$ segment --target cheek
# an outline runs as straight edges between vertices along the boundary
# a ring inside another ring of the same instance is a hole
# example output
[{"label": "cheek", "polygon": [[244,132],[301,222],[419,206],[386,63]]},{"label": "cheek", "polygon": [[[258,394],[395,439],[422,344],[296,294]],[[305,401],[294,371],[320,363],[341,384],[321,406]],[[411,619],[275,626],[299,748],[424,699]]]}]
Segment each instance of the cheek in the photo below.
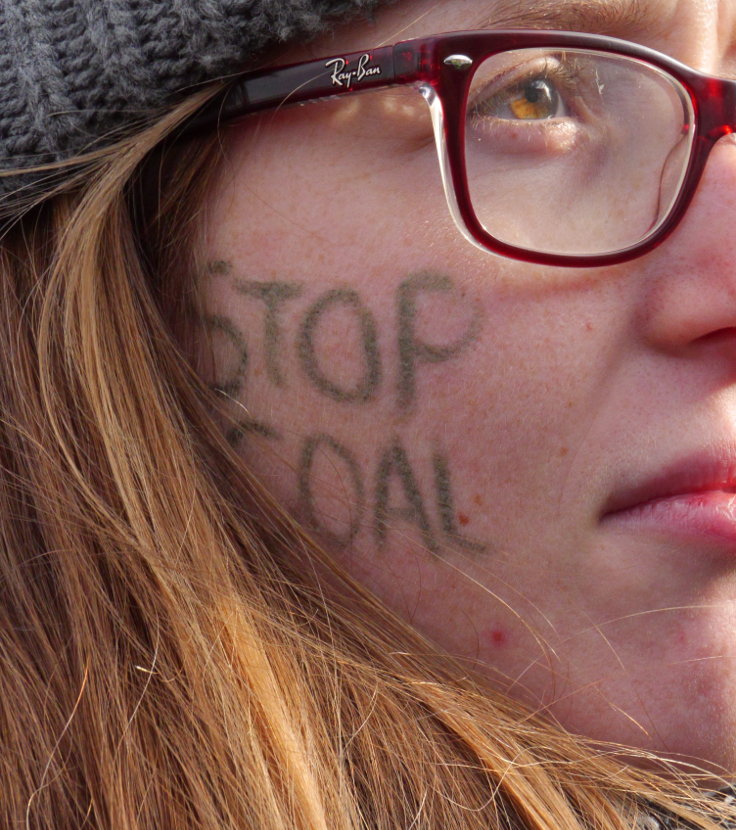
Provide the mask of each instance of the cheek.
[{"label": "cheek", "polygon": [[483,628],[485,648],[494,652],[522,642],[514,623],[489,602],[488,589],[510,584],[531,597],[545,596],[553,571],[578,548],[583,488],[569,470],[588,459],[580,443],[596,413],[597,391],[605,376],[606,298],[582,277],[536,269],[483,254],[468,245],[451,223],[438,179],[434,152],[391,154],[385,141],[352,144],[346,160],[344,131],[334,136],[320,127],[304,125],[297,148],[288,122],[268,136],[245,133],[226,158],[221,185],[209,206],[204,284],[208,334],[216,354],[210,380],[229,401],[228,436],[273,494],[370,588],[454,652],[471,653],[477,626]]},{"label": "cheek", "polygon": [[345,101],[325,102],[250,119],[228,135],[215,200],[210,204],[208,221],[210,249],[224,245],[243,256],[262,273],[283,279],[325,279],[376,284],[377,290],[399,270],[409,272],[418,265],[417,252],[426,251],[429,259],[438,248],[455,244],[456,232],[445,203],[427,105],[415,90],[406,89],[389,94],[367,93]]},{"label": "cheek", "polygon": [[307,524],[333,542],[379,552],[410,544],[444,553],[481,553],[498,547],[523,549],[533,522],[550,539],[580,517],[573,511],[563,522],[560,516],[560,485],[579,453],[581,436],[596,413],[588,411],[598,379],[591,357],[600,350],[583,323],[576,326],[588,334],[589,342],[573,338],[574,325],[551,322],[556,312],[540,303],[509,299],[488,270],[457,274],[451,256],[428,261],[422,252],[413,252],[417,270],[345,271],[333,278],[302,257],[304,278],[284,278],[220,244],[213,247],[208,279],[207,320],[216,355],[212,382],[231,399],[231,438],[272,488]]},{"label": "cheek", "polygon": [[[329,481],[324,467],[334,466],[333,478],[345,477],[357,502],[372,502],[373,524],[380,521],[383,474],[406,502],[424,541],[458,533],[464,527],[496,538],[518,500],[546,488],[565,462],[583,413],[601,321],[587,329],[584,320],[599,310],[600,298],[584,286],[560,296],[547,276],[537,284],[537,269],[476,252],[451,225],[432,148],[422,148],[422,135],[403,136],[396,142],[365,138],[357,116],[332,132],[329,114],[314,123],[298,112],[242,131],[229,148],[217,193],[208,210],[208,313],[220,364],[215,382],[236,400],[242,430],[256,440],[280,438],[267,469],[287,465],[303,474],[270,473],[294,504],[318,481]],[[414,491],[435,505],[433,519],[425,518]],[[397,460],[403,451],[410,455],[403,473]],[[313,524],[318,510],[305,509]],[[315,489],[337,492],[333,483]],[[570,308],[573,294],[582,311]]]}]

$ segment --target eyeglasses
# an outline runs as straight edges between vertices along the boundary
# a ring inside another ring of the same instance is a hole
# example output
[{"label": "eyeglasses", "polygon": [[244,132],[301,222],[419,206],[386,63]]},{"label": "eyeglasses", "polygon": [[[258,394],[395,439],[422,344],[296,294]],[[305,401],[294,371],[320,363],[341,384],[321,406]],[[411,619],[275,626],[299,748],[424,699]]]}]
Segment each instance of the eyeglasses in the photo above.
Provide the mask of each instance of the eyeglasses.
[{"label": "eyeglasses", "polygon": [[359,52],[240,75],[190,126],[194,129],[209,128],[225,120],[270,108],[396,85],[413,85],[428,102],[448,207],[460,231],[474,246],[527,262],[574,266],[592,266],[626,261],[653,249],[673,230],[688,206],[715,141],[736,129],[736,82],[705,75],[651,49],[608,37],[555,31],[497,30],[442,34]]}]

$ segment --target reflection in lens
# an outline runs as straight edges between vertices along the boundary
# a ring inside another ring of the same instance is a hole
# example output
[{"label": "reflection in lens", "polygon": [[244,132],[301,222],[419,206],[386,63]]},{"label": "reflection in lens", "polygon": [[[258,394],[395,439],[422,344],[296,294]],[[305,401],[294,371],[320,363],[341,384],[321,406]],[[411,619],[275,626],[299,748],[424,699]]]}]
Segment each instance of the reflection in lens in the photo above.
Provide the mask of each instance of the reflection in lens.
[{"label": "reflection in lens", "polygon": [[490,56],[480,65],[473,78],[466,109],[466,163],[471,201],[480,224],[496,239],[518,247],[555,254],[592,255],[617,251],[642,241],[662,224],[673,204],[683,180],[690,153],[693,131],[683,128],[694,120],[689,98],[680,84],[657,68],[634,58],[586,50],[521,49]]}]

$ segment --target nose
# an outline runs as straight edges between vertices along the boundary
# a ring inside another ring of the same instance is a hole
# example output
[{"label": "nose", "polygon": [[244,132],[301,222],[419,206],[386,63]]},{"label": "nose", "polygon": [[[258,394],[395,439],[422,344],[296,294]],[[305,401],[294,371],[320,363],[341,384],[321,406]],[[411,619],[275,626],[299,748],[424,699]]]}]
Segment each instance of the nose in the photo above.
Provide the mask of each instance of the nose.
[{"label": "nose", "polygon": [[646,275],[645,285],[646,335],[657,347],[672,350],[681,350],[702,342],[723,342],[736,361],[736,138],[725,135],[713,148],[697,190],[685,216],[676,230],[658,249],[640,261]]}]

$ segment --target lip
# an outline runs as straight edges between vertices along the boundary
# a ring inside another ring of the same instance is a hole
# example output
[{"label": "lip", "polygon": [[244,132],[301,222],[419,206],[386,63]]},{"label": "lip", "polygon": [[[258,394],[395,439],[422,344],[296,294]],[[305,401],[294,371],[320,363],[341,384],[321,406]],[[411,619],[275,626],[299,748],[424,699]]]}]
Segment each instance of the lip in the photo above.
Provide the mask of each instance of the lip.
[{"label": "lip", "polygon": [[639,529],[649,529],[669,535],[716,539],[736,546],[736,446],[717,452],[697,453],[672,463],[653,475],[614,491],[604,506],[601,516],[602,523],[633,524]]}]

